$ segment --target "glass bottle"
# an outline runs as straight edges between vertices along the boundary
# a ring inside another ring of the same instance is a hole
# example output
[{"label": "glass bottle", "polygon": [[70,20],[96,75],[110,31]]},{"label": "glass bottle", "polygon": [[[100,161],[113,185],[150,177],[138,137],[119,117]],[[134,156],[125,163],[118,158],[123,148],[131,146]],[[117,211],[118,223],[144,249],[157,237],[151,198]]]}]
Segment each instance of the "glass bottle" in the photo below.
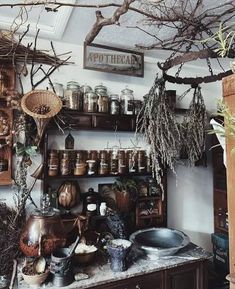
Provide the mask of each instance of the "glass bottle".
[{"label": "glass bottle", "polygon": [[48,166],[48,175],[51,176],[56,176],[58,175],[59,165],[59,161],[58,152],[54,150],[53,150],[49,153]]},{"label": "glass bottle", "polygon": [[137,152],[138,162],[138,171],[139,173],[146,172],[147,168],[146,158],[146,154],[145,150],[140,150]]},{"label": "glass bottle", "polygon": [[64,93],[66,101],[66,107],[70,109],[81,111],[82,111],[83,106],[82,93],[80,90],[80,88],[79,84],[75,81],[71,81],[67,83],[67,88]]},{"label": "glass bottle", "polygon": [[119,96],[117,94],[113,94],[111,95],[110,96],[110,114],[113,115],[119,115],[120,113],[120,107]]},{"label": "glass bottle", "polygon": [[97,112],[98,98],[97,94],[91,91],[90,92],[86,92],[84,96],[84,100],[83,109],[84,112]]},{"label": "glass bottle", "polygon": [[54,90],[57,96],[59,96],[62,101],[63,105],[65,105],[66,101],[65,97],[64,96],[64,88],[63,84],[59,83],[53,83]]},{"label": "glass bottle", "polygon": [[65,139],[65,149],[74,149],[74,139],[71,133],[69,131],[69,133]]},{"label": "glass bottle", "polygon": [[135,151],[131,150],[130,151],[129,150],[127,154],[128,158],[128,169],[129,173],[133,173],[137,172],[137,156]]},{"label": "glass bottle", "polygon": [[81,90],[83,101],[84,99],[85,93],[92,92],[92,88],[86,84],[84,86],[83,84],[80,88],[80,92]]},{"label": "glass bottle", "polygon": [[77,152],[75,164],[74,171],[74,175],[85,175],[86,173],[86,168],[85,157],[82,151],[78,152]]},{"label": "glass bottle", "polygon": [[127,169],[125,155],[125,151],[123,150],[119,150],[118,153],[118,174],[125,174]]},{"label": "glass bottle", "polygon": [[120,97],[121,101],[121,113],[124,114],[129,115],[133,115],[134,113],[134,101],[133,90],[129,89],[126,87],[125,89],[121,91],[122,93]]},{"label": "glass bottle", "polygon": [[98,108],[98,112],[104,113],[108,113],[109,111],[109,97],[107,93],[107,87],[106,87],[101,84],[96,86],[95,87],[95,93],[97,94],[98,98],[98,104],[97,102]]},{"label": "glass bottle", "polygon": [[99,174],[102,175],[107,175],[109,172],[108,157],[108,152],[105,150],[101,150],[99,153],[99,157],[100,161],[99,166]]},{"label": "glass bottle", "polygon": [[62,156],[62,158],[60,162],[60,171],[61,175],[69,175],[71,172],[70,167],[71,169],[70,163],[69,154],[68,152],[64,152]]},{"label": "glass bottle", "polygon": [[117,150],[113,150],[111,151],[110,164],[110,174],[115,175],[119,174],[118,173],[118,157]]}]

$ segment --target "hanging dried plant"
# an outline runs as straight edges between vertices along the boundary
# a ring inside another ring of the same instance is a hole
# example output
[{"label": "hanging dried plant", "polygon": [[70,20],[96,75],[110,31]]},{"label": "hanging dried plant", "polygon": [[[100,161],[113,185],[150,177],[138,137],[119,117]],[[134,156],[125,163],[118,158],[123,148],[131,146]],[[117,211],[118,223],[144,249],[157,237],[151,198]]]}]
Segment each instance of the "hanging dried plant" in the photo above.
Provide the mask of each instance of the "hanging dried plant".
[{"label": "hanging dried plant", "polygon": [[164,168],[167,166],[174,171],[174,163],[179,154],[181,143],[180,131],[173,112],[169,107],[168,103],[165,96],[165,81],[157,75],[154,84],[145,98],[144,104],[137,118],[137,127],[136,131],[143,135],[144,138],[150,147],[150,157],[153,175],[156,179],[158,184],[162,187],[161,182],[161,177],[164,172]]},{"label": "hanging dried plant", "polygon": [[182,148],[184,154],[187,158],[190,165],[194,165],[196,161],[200,159],[202,155],[205,150],[206,130],[206,123],[207,117],[205,104],[202,96],[200,87],[195,87],[193,98],[190,104],[188,112],[184,119],[183,123],[180,125],[181,133],[181,140],[182,144],[181,151],[182,153]]}]

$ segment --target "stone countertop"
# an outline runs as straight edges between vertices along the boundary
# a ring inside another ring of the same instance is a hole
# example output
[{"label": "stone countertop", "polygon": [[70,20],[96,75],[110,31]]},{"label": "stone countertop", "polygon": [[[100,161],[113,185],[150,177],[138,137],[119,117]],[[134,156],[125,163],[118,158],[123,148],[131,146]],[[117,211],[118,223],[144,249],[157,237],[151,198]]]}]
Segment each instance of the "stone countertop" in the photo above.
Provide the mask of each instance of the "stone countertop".
[{"label": "stone countertop", "polygon": [[[124,272],[111,272],[110,265],[106,258],[99,256],[92,265],[82,267],[82,266],[75,268],[75,273],[85,273],[89,275],[89,279],[77,281],[73,282],[71,285],[64,287],[59,288],[74,289],[78,288],[83,289],[104,284],[115,281],[137,276],[179,266],[188,263],[192,263],[194,262],[211,258],[211,254],[199,247],[191,243],[176,254],[172,256],[163,257],[156,260],[150,260],[139,251],[134,248],[130,254],[130,258],[131,262],[129,264],[128,270]],[[27,285],[22,279],[21,272],[18,275],[18,288],[23,289],[32,288],[32,286]],[[58,287],[54,287],[51,283],[47,283],[38,288],[58,289]]]}]

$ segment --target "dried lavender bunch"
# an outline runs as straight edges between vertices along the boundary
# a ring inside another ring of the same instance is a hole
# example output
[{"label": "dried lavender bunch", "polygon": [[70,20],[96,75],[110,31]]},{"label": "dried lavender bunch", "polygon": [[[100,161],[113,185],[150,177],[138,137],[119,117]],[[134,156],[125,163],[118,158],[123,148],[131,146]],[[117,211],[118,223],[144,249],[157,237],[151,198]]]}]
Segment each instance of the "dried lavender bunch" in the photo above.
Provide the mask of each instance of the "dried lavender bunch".
[{"label": "dried lavender bunch", "polygon": [[162,187],[161,178],[164,172],[164,168],[167,166],[174,171],[174,167],[175,161],[178,156],[181,145],[180,131],[173,112],[169,107],[168,103],[165,96],[165,82],[163,78],[158,78],[157,74],[154,84],[145,98],[144,104],[137,118],[137,125],[136,132],[142,134],[144,138],[150,146],[150,160],[151,158],[153,176],[155,177],[158,184]]},{"label": "dried lavender bunch", "polygon": [[201,93],[201,87],[195,87],[193,98],[190,104],[188,112],[184,119],[183,123],[181,124],[181,128],[182,146],[183,146],[188,159],[189,165],[194,165],[196,161],[202,157],[202,153],[205,151],[206,131],[207,116],[206,112],[206,108],[203,97]]}]

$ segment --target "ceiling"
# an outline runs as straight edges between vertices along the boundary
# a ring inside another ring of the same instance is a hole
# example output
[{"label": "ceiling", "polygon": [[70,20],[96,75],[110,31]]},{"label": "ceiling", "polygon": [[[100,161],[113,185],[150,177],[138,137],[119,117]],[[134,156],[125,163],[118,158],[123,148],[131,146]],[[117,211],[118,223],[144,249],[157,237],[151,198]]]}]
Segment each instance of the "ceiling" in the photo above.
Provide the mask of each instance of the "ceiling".
[{"label": "ceiling", "polygon": [[[20,26],[19,32],[23,33],[30,22],[30,30],[28,35],[35,35],[37,28],[40,28],[39,37],[75,44],[82,45],[86,36],[91,29],[96,20],[95,12],[99,8],[83,8],[63,7],[59,8],[57,12],[47,12],[42,5],[28,9],[27,13],[22,14],[22,19],[24,19],[24,24]],[[142,15],[129,11],[120,18],[120,26],[114,25],[104,27],[94,41],[96,43],[119,47],[123,47],[131,49],[135,48],[135,44],[141,44],[150,45],[154,43],[155,39],[139,29],[134,28],[137,24],[141,27],[148,31],[148,33],[157,33],[157,36],[169,37],[172,33],[171,29],[169,28],[158,31],[155,25],[143,25],[142,19]],[[12,8],[0,7],[0,29],[9,29],[20,10],[16,7]],[[76,0],[61,0],[57,2],[84,4],[116,3],[119,4],[123,3],[123,0]],[[115,7],[108,7],[101,10],[104,17],[110,17],[117,8]],[[207,9],[216,4],[214,0],[203,0],[204,6]],[[11,0],[1,0],[0,4],[9,3],[14,3],[17,1]],[[137,0],[133,5],[140,6],[140,1]],[[28,3],[26,0],[18,0],[17,3],[22,2]],[[199,0],[186,0],[195,3]],[[223,0],[221,3],[227,2],[232,0]],[[155,0],[140,0],[143,1],[157,1]],[[176,2],[176,0],[163,0],[166,1],[171,1]],[[18,24],[20,18],[18,16]],[[150,51],[147,55],[151,55]]]}]

